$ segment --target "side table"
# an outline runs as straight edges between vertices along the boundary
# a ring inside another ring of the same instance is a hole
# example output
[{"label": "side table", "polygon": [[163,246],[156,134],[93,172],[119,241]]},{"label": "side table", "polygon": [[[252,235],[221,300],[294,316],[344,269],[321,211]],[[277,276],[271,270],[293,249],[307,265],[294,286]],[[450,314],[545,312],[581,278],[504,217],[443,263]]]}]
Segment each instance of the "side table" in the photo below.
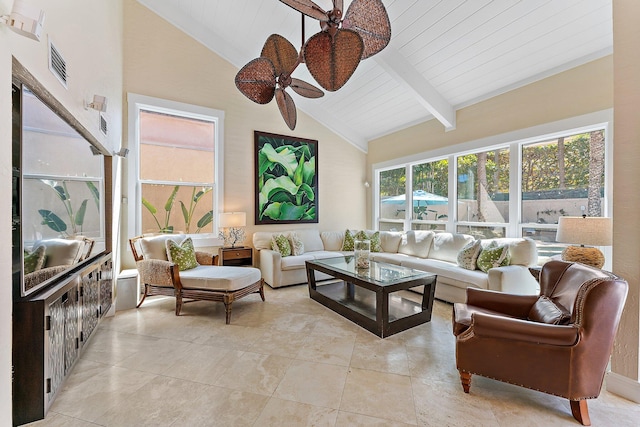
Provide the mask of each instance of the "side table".
[{"label": "side table", "polygon": [[253,266],[253,249],[250,247],[237,247],[233,248],[229,247],[224,247],[219,249],[219,265],[230,266]]}]

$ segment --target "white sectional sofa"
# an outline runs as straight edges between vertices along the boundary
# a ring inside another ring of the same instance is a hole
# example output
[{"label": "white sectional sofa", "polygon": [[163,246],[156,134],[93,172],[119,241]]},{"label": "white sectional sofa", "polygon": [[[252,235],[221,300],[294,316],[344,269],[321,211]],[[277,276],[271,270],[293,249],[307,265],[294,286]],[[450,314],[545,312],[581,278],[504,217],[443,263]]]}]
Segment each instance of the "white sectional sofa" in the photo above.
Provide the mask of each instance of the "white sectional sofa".
[{"label": "white sectional sofa", "polygon": [[[457,253],[466,245],[474,240],[473,236],[463,234],[441,233],[419,230],[405,233],[380,231],[381,252],[371,252],[371,259],[431,272],[438,275],[435,298],[450,302],[464,302],[466,298],[466,287],[473,287],[517,294],[539,294],[539,284],[530,273],[528,267],[537,265],[537,252],[535,242],[527,238],[501,238],[481,241],[484,248],[494,241],[499,245],[508,245],[511,260],[509,265],[490,269],[487,274],[480,270],[468,270],[457,265]],[[256,232],[253,236],[253,242],[258,258],[258,264],[265,282],[274,288],[307,282],[305,261],[338,256],[348,253],[341,250],[343,243],[345,231],[294,230],[304,245],[304,253],[300,255],[283,257],[280,253],[271,249],[271,238],[273,234],[287,234],[287,232]]]}]

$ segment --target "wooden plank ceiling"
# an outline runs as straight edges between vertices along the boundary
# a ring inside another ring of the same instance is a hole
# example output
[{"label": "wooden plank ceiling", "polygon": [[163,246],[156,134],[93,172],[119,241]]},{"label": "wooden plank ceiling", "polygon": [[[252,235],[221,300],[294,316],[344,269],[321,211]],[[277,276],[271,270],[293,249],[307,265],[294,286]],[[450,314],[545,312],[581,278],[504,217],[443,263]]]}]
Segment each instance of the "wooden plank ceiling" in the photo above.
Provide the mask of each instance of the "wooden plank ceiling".
[{"label": "wooden plank ceiling", "polygon": [[[362,62],[344,87],[319,99],[308,100],[293,94],[297,107],[366,152],[368,141],[427,120],[438,119],[445,129],[454,129],[456,110],[612,53],[612,0],[383,0],[392,24],[392,41],[384,51]],[[297,47],[301,44],[301,15],[277,0],[137,0],[239,68],[258,55],[269,34],[277,33],[285,37]],[[319,29],[317,21],[306,18],[307,38]],[[313,83],[314,81],[302,65],[293,76]],[[331,8],[331,0],[315,0],[324,9]],[[274,102],[265,108],[277,108]],[[351,2],[345,0],[345,11]]]}]

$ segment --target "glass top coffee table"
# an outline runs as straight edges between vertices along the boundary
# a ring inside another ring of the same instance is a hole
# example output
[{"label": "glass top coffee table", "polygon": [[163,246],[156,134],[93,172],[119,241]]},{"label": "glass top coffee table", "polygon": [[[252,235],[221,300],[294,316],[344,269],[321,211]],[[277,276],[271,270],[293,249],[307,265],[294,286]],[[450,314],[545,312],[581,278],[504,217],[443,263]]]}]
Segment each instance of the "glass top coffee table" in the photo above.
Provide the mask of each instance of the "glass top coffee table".
[{"label": "glass top coffee table", "polygon": [[[436,275],[431,273],[391,264],[371,261],[368,269],[356,269],[354,256],[348,255],[339,257],[306,261],[306,266],[310,298],[375,334],[383,338],[430,321],[435,293]],[[407,290],[424,284],[424,290],[421,303],[403,297],[397,291]],[[322,272],[338,280],[325,284],[316,284],[315,272]]]}]

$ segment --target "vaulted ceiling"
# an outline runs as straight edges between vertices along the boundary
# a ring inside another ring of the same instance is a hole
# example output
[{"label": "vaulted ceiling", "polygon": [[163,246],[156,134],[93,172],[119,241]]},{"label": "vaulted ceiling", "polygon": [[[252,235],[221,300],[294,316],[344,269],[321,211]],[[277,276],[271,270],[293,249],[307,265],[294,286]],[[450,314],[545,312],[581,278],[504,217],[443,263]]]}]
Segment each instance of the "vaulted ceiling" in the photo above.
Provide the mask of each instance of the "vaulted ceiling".
[{"label": "vaulted ceiling", "polygon": [[[612,53],[612,0],[383,0],[391,21],[392,39],[388,47],[378,54],[361,62],[354,74],[344,87],[319,99],[306,99],[293,94],[296,106],[356,146],[366,151],[368,141],[427,120],[438,119],[445,129],[454,129],[456,110]],[[258,56],[267,37],[275,32],[285,37],[297,47],[301,45],[301,14],[277,0],[137,0],[239,68]],[[306,39],[319,30],[318,21],[306,18]],[[302,65],[293,76],[309,82],[315,82]],[[324,10],[332,8],[332,0],[314,0]],[[352,1],[345,0],[344,11]],[[277,108],[274,102],[266,108]]]}]

